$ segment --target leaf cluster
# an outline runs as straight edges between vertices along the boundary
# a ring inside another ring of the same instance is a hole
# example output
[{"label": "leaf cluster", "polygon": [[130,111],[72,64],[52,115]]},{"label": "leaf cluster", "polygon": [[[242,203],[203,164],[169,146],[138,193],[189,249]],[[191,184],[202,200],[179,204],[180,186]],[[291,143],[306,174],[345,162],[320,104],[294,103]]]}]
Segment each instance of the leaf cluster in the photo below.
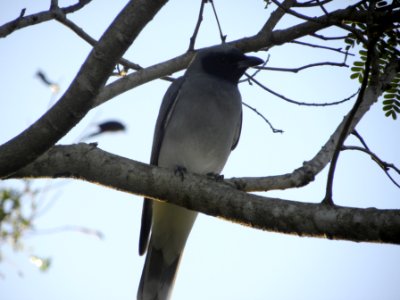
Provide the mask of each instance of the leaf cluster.
[{"label": "leaf cluster", "polygon": [[24,193],[16,189],[10,188],[6,188],[0,191],[0,242],[2,243],[6,242],[11,244],[13,248],[17,250],[22,248],[21,238],[23,234],[26,230],[31,228],[32,225],[30,217],[25,216],[22,210],[22,200]]},{"label": "leaf cluster", "polygon": [[392,117],[395,121],[397,118],[397,114],[399,114],[400,112],[400,72],[391,83],[389,89],[385,91],[383,103],[383,111],[385,112],[385,116],[390,117]]},{"label": "leaf cluster", "polygon": [[[392,23],[384,24],[373,21],[369,23],[352,22],[348,23],[352,30],[345,39],[346,47],[346,52],[357,46],[363,47],[359,52],[359,60],[354,61],[350,77],[352,79],[357,79],[361,84],[365,74],[365,65],[367,58],[367,46],[364,41],[371,42],[373,39],[375,43],[375,52],[378,56],[378,67],[380,74],[384,74],[387,67],[391,61],[400,59],[400,30]],[[394,79],[384,93],[383,108],[386,117],[391,117],[395,120],[400,112],[400,87],[399,82],[400,72]],[[373,11],[381,11],[387,9],[391,9],[387,1],[377,1]],[[368,2],[364,1],[355,8],[360,11],[371,12]]]},{"label": "leaf cluster", "polygon": [[[14,251],[21,251],[25,249],[23,241],[25,233],[34,229],[34,221],[36,209],[36,203],[33,199],[35,192],[30,187],[29,182],[25,182],[25,187],[21,189],[13,188],[4,188],[0,189],[0,246],[11,245]],[[51,262],[51,258],[43,258],[35,255],[31,255],[30,260],[39,270],[46,271],[50,266]],[[4,259],[2,254],[0,251],[0,262]],[[26,205],[28,201],[30,204]]]}]

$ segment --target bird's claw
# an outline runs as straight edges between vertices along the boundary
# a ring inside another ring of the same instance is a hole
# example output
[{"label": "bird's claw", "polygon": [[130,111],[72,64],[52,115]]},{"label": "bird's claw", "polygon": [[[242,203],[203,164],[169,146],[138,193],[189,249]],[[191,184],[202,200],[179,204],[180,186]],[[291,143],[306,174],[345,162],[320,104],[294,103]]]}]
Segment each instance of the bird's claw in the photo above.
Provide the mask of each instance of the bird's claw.
[{"label": "bird's claw", "polygon": [[205,174],[208,176],[206,177],[209,177],[211,179],[216,180],[214,181],[220,182],[224,180],[224,175],[210,172],[210,173]]},{"label": "bird's claw", "polygon": [[187,171],[187,169],[185,167],[181,166],[176,166],[174,170],[174,174],[180,177],[182,182],[184,180],[184,176]]}]

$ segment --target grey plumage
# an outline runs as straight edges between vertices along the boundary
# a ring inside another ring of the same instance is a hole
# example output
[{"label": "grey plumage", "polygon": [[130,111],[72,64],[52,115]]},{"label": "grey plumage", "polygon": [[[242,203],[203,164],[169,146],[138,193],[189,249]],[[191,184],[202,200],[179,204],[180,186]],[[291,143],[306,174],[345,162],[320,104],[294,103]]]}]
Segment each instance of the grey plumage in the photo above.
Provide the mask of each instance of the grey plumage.
[{"label": "grey plumage", "polygon": [[[155,129],[151,158],[150,163],[156,165],[173,169],[183,168],[191,172],[202,174],[214,173],[219,174],[222,170],[231,151],[236,147],[240,135],[242,119],[242,108],[241,98],[237,85],[239,79],[248,67],[259,64],[263,61],[259,58],[246,56],[234,47],[223,45],[202,50],[196,55],[183,77],[176,80],[168,89],[163,99]],[[174,205],[145,199],[142,214],[142,225],[140,234],[139,251],[141,255],[148,250],[137,296],[137,300],[162,300],[169,299],[176,273],[186,241],[198,213]]]}]

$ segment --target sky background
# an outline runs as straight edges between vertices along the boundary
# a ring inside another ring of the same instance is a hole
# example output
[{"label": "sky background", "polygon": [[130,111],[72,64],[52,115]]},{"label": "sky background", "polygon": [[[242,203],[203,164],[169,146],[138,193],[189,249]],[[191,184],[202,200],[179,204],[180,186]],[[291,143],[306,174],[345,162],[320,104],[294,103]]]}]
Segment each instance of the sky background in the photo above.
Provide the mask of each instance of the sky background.
[{"label": "sky background", "polygon": [[[400,300],[400,250],[399,246],[305,238],[260,231],[212,217],[201,215],[197,220],[187,244],[173,294],[173,299],[287,300],[292,299],[379,299]],[[37,233],[24,238],[24,250],[16,253],[7,245],[0,245],[3,259],[0,263],[0,299],[5,300],[49,299],[68,300],[135,299],[144,259],[137,254],[142,199],[138,197],[85,182],[66,180],[42,180],[32,182],[32,187],[42,190],[35,198],[43,209],[35,222]],[[0,96],[0,143],[6,142],[39,118],[66,89],[90,51],[89,45],[55,20],[17,31],[0,41],[0,66],[2,70]],[[290,104],[256,87],[243,83],[240,88],[244,101],[258,109],[276,128],[284,130],[283,134],[273,133],[262,119],[244,107],[243,129],[239,146],[232,154],[223,172],[226,177],[277,175],[293,171],[315,155],[351,107],[353,101],[330,107],[307,107]],[[64,144],[77,143],[82,136],[95,131],[95,124],[109,120],[119,120],[127,126],[127,132],[99,136],[90,140],[98,142],[101,149],[142,162],[149,162],[153,131],[160,103],[169,83],[157,80],[125,93],[93,110],[59,143]],[[173,0],[169,2],[143,31],[124,57],[145,67],[186,52],[197,19],[200,1]],[[400,208],[400,192],[369,157],[361,153],[346,151],[340,156],[334,183],[334,200],[338,205],[361,207]],[[298,74],[283,72],[263,72],[257,78],[268,87],[293,99],[306,102],[328,102],[346,98],[357,90],[358,82],[349,79],[351,72],[347,68],[321,67],[302,71]],[[257,33],[275,7],[265,8],[262,0],[214,0],[224,33],[229,41]],[[399,165],[400,144],[398,138],[400,123],[384,117],[380,102],[368,112],[357,128],[372,150],[384,160]],[[253,54],[269,60],[268,67],[297,67],[310,63],[327,61],[344,62],[340,53],[290,44]],[[127,1],[94,0],[91,4],[69,17],[93,37],[98,39]],[[265,195],[306,202],[317,202],[323,199],[327,170],[324,170],[308,187],[283,191],[270,191]],[[17,18],[22,8],[26,8],[26,15],[48,9],[50,0],[1,1],[0,6],[0,24]],[[204,18],[196,44],[197,48],[219,43],[219,34],[210,4],[205,6]],[[52,229],[74,226],[100,230],[104,235],[104,240],[76,231],[68,231],[48,234]],[[28,260],[31,254],[52,258],[52,265],[46,273],[41,272]],[[34,74],[42,69],[48,77],[60,85],[60,92],[55,95]],[[19,180],[0,181],[0,187],[24,187]],[[276,28],[285,28],[300,21],[286,16]],[[329,10],[347,5],[352,1],[334,1]],[[344,35],[337,28],[322,32],[330,36]],[[330,41],[329,45],[336,48],[344,46],[341,41]],[[355,138],[348,138],[346,145],[357,144]],[[317,39],[308,38],[301,41],[323,43]],[[61,6],[70,5],[73,1],[59,1]],[[320,10],[307,10],[311,13],[321,14]]]}]

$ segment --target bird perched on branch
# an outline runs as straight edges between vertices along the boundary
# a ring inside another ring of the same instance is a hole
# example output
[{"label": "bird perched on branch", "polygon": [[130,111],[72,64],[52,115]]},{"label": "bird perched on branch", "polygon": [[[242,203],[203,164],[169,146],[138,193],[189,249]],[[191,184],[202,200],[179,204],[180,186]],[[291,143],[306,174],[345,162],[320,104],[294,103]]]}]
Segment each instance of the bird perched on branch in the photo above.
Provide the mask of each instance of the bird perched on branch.
[{"label": "bird perched on branch", "polygon": [[[242,117],[242,107],[241,96],[237,86],[240,78],[248,68],[264,62],[256,57],[247,56],[237,49],[227,45],[221,45],[199,51],[195,56],[184,75],[172,83],[163,98],[155,128],[150,164],[181,171],[185,170],[200,174],[219,174],[222,170],[230,153],[237,145],[241,131]],[[197,212],[166,203],[145,199],[143,207],[139,247],[140,255],[147,253],[137,296],[137,300],[162,300],[169,299],[177,270],[186,241],[197,215]]]}]

